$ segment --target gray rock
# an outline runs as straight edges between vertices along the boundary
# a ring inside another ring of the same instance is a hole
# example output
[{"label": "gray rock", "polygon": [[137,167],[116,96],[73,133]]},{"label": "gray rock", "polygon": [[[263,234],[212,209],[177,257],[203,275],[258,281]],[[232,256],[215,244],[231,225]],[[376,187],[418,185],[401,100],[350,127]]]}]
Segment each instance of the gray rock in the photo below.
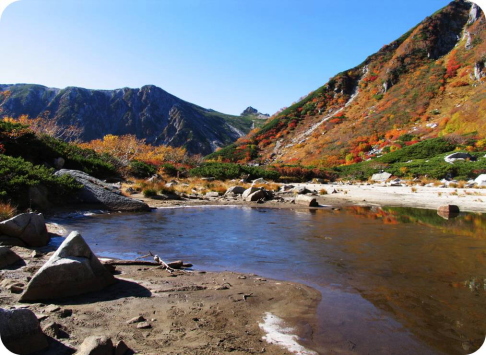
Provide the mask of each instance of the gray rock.
[{"label": "gray rock", "polygon": [[47,337],[42,332],[38,319],[32,311],[27,309],[6,310],[0,308],[0,328],[1,340],[7,349],[16,354],[29,354],[33,352],[42,350],[48,347]]},{"label": "gray rock", "polygon": [[481,16],[481,10],[477,4],[475,3],[473,3],[469,14],[469,18],[467,24],[470,25],[477,21]]},{"label": "gray rock", "polygon": [[303,195],[297,195],[295,199],[295,203],[300,205],[304,205],[310,207],[315,207],[319,206],[315,197],[311,196]]},{"label": "gray rock", "polygon": [[150,329],[152,327],[150,323],[146,322],[142,322],[138,323],[136,327],[139,329]]},{"label": "gray rock", "polygon": [[9,248],[5,247],[0,247],[0,269],[3,269],[9,266],[14,264],[19,261],[23,259],[19,256]]},{"label": "gray rock", "polygon": [[126,322],[127,324],[131,324],[138,323],[146,321],[146,319],[142,316],[138,316],[136,317],[135,317]]},{"label": "gray rock", "polygon": [[233,186],[229,188],[228,188],[226,192],[225,191],[225,195],[228,195],[232,193],[236,195],[240,195],[244,193],[245,192],[245,188],[240,186]]},{"label": "gray rock", "polygon": [[114,350],[113,343],[111,339],[105,336],[90,336],[85,339],[76,353],[76,355],[112,355]]},{"label": "gray rock", "polygon": [[149,206],[143,202],[124,196],[120,193],[118,189],[109,184],[103,182],[83,172],[75,170],[67,170],[63,169],[55,173],[56,176],[68,175],[72,176],[77,182],[83,185],[83,187],[77,194],[77,199],[79,203],[96,204],[100,204],[109,210],[120,211],[146,211],[150,210]]},{"label": "gray rock", "polygon": [[0,245],[3,246],[10,246],[10,247],[14,246],[27,247],[27,244],[21,240],[17,238],[13,237],[6,236],[4,235],[0,235]]},{"label": "gray rock", "polygon": [[58,249],[51,257],[37,272],[29,282],[25,291],[21,296],[20,301],[25,302],[48,299],[53,299],[74,296],[94,291],[98,291],[115,282],[113,275],[108,272],[91,250],[82,237],[78,232],[72,232],[64,241]]},{"label": "gray rock", "polygon": [[373,174],[371,178],[372,181],[383,182],[387,181],[392,175],[392,174],[385,172],[381,172],[383,173]]},{"label": "gray rock", "polygon": [[207,192],[205,195],[205,197],[214,198],[215,198],[219,197],[219,193],[214,191],[209,191],[211,192]]},{"label": "gray rock", "polygon": [[468,153],[459,152],[448,155],[444,159],[445,161],[452,164],[456,161],[461,160],[468,160],[475,161],[476,159],[475,157]]},{"label": "gray rock", "polygon": [[28,246],[33,247],[38,247],[47,245],[50,239],[48,234],[43,215],[35,213],[23,213],[25,214],[20,214],[8,220],[0,222],[0,235],[19,239]]},{"label": "gray rock", "polygon": [[242,198],[246,200],[246,198],[255,192],[259,190],[261,190],[261,188],[251,187],[249,188],[242,193]]},{"label": "gray rock", "polygon": [[8,288],[8,290],[12,293],[16,294],[20,294],[22,293],[24,289],[23,288],[24,284],[20,283],[15,283],[17,284],[10,285]]},{"label": "gray rock", "polygon": [[114,355],[123,355],[127,353],[130,349],[129,348],[122,339],[115,345],[115,351]]},{"label": "gray rock", "polygon": [[267,198],[266,197],[265,191],[261,190],[257,190],[245,198],[246,201],[254,202],[263,199]]},{"label": "gray rock", "polygon": [[268,182],[262,178],[258,178],[258,179],[252,181],[253,184],[267,184]]},{"label": "gray rock", "polygon": [[292,191],[295,193],[299,194],[303,194],[310,193],[311,191],[305,187],[295,187]]},{"label": "gray rock", "polygon": [[43,330],[44,334],[50,337],[58,339],[67,338],[69,338],[69,336],[66,332],[62,330],[62,326],[60,324],[53,322],[52,322],[44,326],[42,330]]}]

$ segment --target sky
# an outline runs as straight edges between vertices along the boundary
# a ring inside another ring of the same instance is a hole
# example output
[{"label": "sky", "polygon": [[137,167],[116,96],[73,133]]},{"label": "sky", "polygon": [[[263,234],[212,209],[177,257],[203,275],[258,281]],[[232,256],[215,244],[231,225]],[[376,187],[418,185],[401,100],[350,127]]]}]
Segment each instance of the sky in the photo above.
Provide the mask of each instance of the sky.
[{"label": "sky", "polygon": [[238,115],[250,105],[263,113],[273,114],[326,83],[334,75],[357,65],[384,45],[392,42],[427,17],[448,4],[446,0],[179,0],[20,0],[7,7],[0,20],[0,84],[31,83],[60,88],[75,86],[93,89],[137,88],[146,85],[155,85],[184,100],[228,114]]}]

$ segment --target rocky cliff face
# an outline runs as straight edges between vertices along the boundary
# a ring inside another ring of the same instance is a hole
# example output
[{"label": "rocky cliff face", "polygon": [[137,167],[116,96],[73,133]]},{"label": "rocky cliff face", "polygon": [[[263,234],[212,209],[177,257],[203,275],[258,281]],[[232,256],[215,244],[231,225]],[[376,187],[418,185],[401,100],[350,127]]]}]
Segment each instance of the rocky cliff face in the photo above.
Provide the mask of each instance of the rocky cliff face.
[{"label": "rocky cliff face", "polygon": [[334,76],[330,81],[287,109],[272,117],[257,131],[239,141],[237,149],[244,156],[245,149],[252,153],[246,155],[255,160],[255,151],[259,151],[257,159],[264,163],[296,163],[326,167],[358,162],[391,150],[395,150],[422,140],[451,134],[478,139],[486,138],[484,118],[486,111],[486,21],[481,9],[467,1],[455,0],[426,19],[399,38],[364,60],[362,64]]},{"label": "rocky cliff face", "polygon": [[132,134],[145,139],[147,143],[158,145],[164,144],[176,147],[186,147],[189,152],[195,154],[209,154],[217,148],[231,143],[248,132],[253,124],[249,118],[230,116],[189,103],[174,96],[155,86],[145,86],[139,89],[126,88],[114,90],[92,90],[75,87],[69,87],[61,90],[37,85],[16,84],[18,85],[0,85],[0,116],[16,117],[25,114],[31,117],[45,117],[65,126],[73,125],[82,128],[81,140],[88,141],[100,138],[108,134],[119,135]]}]

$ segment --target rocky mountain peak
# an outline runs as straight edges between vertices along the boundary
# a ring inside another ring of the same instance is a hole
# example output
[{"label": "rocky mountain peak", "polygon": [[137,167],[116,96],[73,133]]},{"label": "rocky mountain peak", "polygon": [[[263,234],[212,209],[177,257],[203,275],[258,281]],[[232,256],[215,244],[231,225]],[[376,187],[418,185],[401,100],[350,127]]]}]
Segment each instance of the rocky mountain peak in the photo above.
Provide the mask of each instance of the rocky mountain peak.
[{"label": "rocky mountain peak", "polygon": [[270,115],[261,113],[256,109],[251,106],[248,106],[241,114],[241,116],[255,116],[258,118],[266,119],[266,118],[270,117]]}]

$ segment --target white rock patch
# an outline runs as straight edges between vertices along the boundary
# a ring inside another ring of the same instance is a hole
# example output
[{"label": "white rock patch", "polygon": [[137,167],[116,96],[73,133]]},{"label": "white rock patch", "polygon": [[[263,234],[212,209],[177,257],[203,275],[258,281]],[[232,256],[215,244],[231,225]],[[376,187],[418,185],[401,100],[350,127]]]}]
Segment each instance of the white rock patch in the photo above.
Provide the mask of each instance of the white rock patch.
[{"label": "white rock patch", "polygon": [[316,355],[319,353],[309,350],[297,343],[298,336],[291,333],[295,330],[289,327],[285,327],[284,321],[280,318],[274,315],[269,312],[267,312],[264,318],[264,322],[259,324],[260,328],[265,331],[266,334],[263,338],[266,342],[279,345],[285,348],[292,353],[296,354],[309,355]]}]

